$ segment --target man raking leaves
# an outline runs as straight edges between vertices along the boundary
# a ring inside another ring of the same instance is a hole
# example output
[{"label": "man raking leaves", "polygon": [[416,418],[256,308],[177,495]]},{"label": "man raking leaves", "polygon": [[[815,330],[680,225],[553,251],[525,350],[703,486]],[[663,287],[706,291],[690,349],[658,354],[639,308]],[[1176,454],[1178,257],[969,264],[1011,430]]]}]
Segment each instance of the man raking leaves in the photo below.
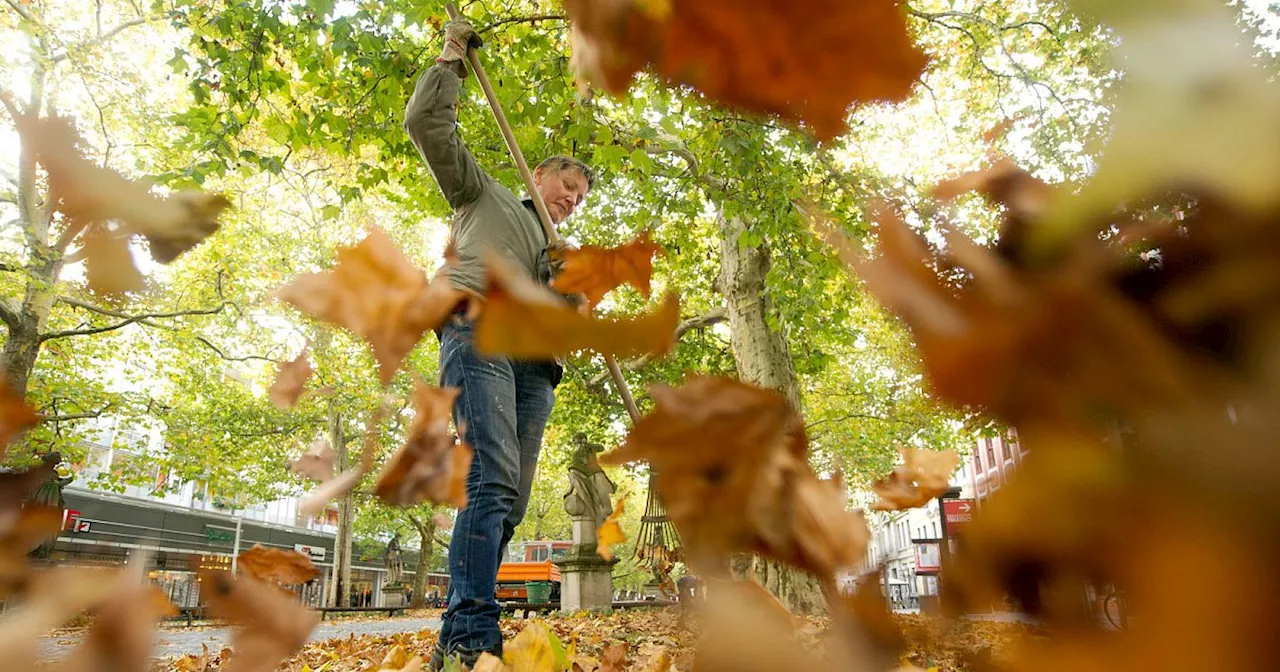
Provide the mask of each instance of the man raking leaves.
[{"label": "man raking leaves", "polygon": [[460,389],[453,420],[475,452],[466,485],[468,505],[458,515],[449,550],[450,583],[448,605],[430,669],[440,669],[446,656],[456,655],[469,666],[485,651],[501,656],[502,643],[495,592],[496,574],[505,548],[526,511],[544,430],[563,369],[554,361],[524,361],[503,356],[479,355],[474,344],[474,316],[486,286],[485,255],[495,252],[545,286],[551,279],[550,248],[556,241],[553,230],[543,226],[537,210],[541,196],[550,222],[557,224],[572,215],[594,183],[594,172],[580,160],[558,155],[543,161],[532,174],[533,193],[523,200],[482,169],[457,133],[457,106],[460,86],[468,71],[465,62],[469,50],[483,43],[466,19],[455,19],[446,24],[444,49],[436,64],[421,76],[406,109],[406,129],[455,214],[451,230],[452,259],[445,271],[459,298],[452,318],[439,329],[441,385]]}]

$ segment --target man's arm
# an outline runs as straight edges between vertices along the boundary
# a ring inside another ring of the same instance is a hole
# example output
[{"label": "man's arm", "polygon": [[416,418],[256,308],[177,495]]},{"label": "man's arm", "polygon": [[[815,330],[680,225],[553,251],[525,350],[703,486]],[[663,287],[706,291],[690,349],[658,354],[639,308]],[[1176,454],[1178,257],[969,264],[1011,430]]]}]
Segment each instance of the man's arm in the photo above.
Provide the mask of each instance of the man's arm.
[{"label": "man's arm", "polygon": [[455,210],[476,200],[484,189],[486,176],[457,132],[457,104],[461,79],[448,63],[438,63],[426,71],[419,79],[406,109],[405,128],[436,180],[450,206]]}]

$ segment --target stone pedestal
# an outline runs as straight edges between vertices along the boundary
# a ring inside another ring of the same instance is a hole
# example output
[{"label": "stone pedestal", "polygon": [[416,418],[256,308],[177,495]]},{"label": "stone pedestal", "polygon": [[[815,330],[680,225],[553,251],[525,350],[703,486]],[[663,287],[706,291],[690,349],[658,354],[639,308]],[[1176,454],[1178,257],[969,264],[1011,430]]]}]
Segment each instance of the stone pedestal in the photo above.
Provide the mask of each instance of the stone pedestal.
[{"label": "stone pedestal", "polygon": [[585,610],[601,612],[609,612],[612,606],[612,568],[618,559],[606,560],[597,554],[597,530],[593,520],[575,516],[572,523],[574,545],[564,559],[555,561],[561,572],[560,604],[562,612],[569,613]]}]

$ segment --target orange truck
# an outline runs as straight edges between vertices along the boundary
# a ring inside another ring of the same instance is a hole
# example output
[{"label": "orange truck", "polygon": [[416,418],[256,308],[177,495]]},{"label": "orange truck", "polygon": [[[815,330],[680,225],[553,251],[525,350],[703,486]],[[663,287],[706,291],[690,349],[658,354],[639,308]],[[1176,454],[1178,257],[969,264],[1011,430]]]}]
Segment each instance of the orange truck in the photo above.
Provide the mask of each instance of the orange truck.
[{"label": "orange truck", "polygon": [[552,593],[552,601],[558,601],[561,574],[560,568],[551,561],[563,558],[572,545],[571,541],[552,541],[543,540],[513,544],[507,560],[500,565],[497,576],[496,596],[498,600],[519,601],[528,601],[527,583],[532,582],[549,582],[553,584]]}]

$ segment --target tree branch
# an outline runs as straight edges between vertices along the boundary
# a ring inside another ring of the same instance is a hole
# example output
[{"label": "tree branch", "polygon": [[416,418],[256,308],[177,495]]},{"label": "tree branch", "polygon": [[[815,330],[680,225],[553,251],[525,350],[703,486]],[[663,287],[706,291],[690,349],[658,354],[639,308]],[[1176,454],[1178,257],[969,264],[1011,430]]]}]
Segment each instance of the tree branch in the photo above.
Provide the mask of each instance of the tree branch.
[{"label": "tree branch", "polygon": [[213,308],[184,310],[165,313],[149,313],[131,316],[125,313],[98,306],[70,297],[62,296],[57,300],[62,303],[107,316],[122,318],[120,322],[100,327],[90,327],[50,332],[41,335],[39,339],[42,343],[51,340],[76,336],[97,334],[117,330],[131,324],[139,323],[164,328],[168,328],[151,321],[151,320],[187,316],[216,314],[223,311],[229,302],[224,302]]},{"label": "tree branch", "polygon": [[525,17],[518,17],[499,20],[489,24],[476,32],[484,34],[504,25],[524,23],[536,23],[544,21],[568,21],[567,16],[558,14],[544,14]]},{"label": "tree branch", "polygon": [[0,297],[0,321],[3,321],[8,328],[12,330],[18,326],[21,318],[19,312],[19,308],[11,298],[7,297]]},{"label": "tree branch", "polygon": [[[104,43],[125,30],[129,28],[145,24],[157,17],[141,17],[139,18],[126,21],[104,32],[92,39],[76,45],[75,48],[90,48]],[[50,62],[57,63],[68,58],[70,50],[65,50],[55,54],[50,57]]]},{"label": "tree branch", "polygon": [[41,23],[20,3],[14,1],[16,0],[4,0],[8,5],[17,12],[20,17],[29,22],[39,25]]}]

